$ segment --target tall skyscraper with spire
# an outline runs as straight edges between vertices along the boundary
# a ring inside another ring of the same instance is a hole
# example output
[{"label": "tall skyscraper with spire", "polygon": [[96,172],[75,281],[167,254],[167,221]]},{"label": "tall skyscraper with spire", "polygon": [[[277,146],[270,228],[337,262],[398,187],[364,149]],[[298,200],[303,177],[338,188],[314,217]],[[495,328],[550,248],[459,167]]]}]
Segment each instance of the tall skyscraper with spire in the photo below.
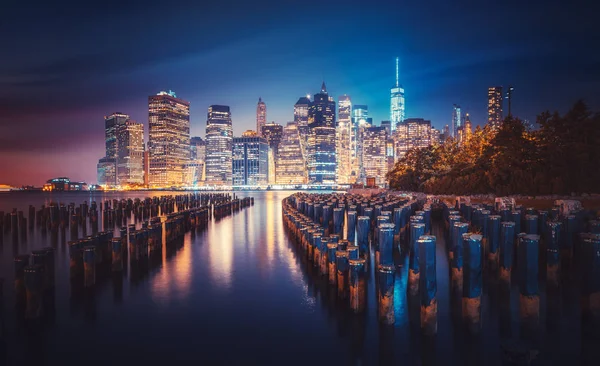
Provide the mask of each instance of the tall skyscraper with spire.
[{"label": "tall skyscraper with spire", "polygon": [[405,94],[404,89],[399,82],[399,59],[400,58],[396,57],[396,81],[394,86],[391,90],[390,109],[390,114],[391,128],[393,132],[396,128],[398,123],[402,122],[405,118]]},{"label": "tall skyscraper with spire", "polygon": [[335,102],[332,97],[328,95],[324,81],[323,83],[320,92],[314,95],[314,101],[309,105],[308,120],[309,133],[307,145],[308,149],[308,171],[309,183],[316,184],[331,184],[335,183],[336,175],[336,139]]},{"label": "tall skyscraper with spire", "polygon": [[267,114],[266,104],[263,102],[261,97],[259,97],[259,100],[257,105],[256,120],[256,129],[257,135],[263,137],[262,128],[266,123],[267,119],[266,112]]}]

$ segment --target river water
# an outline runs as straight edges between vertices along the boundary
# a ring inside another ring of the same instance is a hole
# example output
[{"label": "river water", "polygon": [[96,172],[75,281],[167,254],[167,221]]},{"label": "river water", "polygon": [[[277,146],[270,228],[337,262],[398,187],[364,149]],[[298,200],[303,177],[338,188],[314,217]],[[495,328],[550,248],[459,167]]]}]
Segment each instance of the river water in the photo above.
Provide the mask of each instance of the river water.
[{"label": "river water", "polygon": [[[406,298],[407,257],[399,256],[395,293],[396,324],[392,327],[380,327],[377,321],[375,287],[372,274],[367,279],[367,313],[357,317],[335,298],[334,293],[314,274],[285,231],[282,222],[281,200],[294,192],[236,192],[239,197],[253,196],[256,204],[223,219],[210,221],[206,229],[187,233],[182,241],[163,247],[162,257],[139,274],[128,265],[121,275],[98,279],[94,291],[71,291],[69,278],[68,229],[65,234],[42,233],[37,227],[15,243],[9,233],[4,235],[0,250],[0,277],[4,278],[3,338],[5,350],[1,364],[84,364],[138,365],[170,364],[182,362],[204,365],[296,365],[457,364],[500,364],[501,346],[507,339],[519,339],[518,290],[513,288],[509,302],[501,307],[493,284],[485,284],[483,300],[483,332],[476,339],[463,336],[451,313],[448,263],[441,225],[434,223],[434,233],[437,237],[438,335],[433,339],[423,339],[411,325]],[[578,300],[573,290],[565,286],[560,295],[549,300],[542,292],[539,348],[543,364],[582,364],[582,357],[590,359],[599,347],[582,338]],[[53,245],[56,249],[56,283],[54,305],[39,325],[21,321],[15,308],[13,261],[14,255]],[[178,193],[154,192],[129,192],[121,193],[0,193],[0,211],[8,212],[14,207],[27,213],[29,203],[38,207],[51,201],[66,203],[121,198],[134,198]]]}]

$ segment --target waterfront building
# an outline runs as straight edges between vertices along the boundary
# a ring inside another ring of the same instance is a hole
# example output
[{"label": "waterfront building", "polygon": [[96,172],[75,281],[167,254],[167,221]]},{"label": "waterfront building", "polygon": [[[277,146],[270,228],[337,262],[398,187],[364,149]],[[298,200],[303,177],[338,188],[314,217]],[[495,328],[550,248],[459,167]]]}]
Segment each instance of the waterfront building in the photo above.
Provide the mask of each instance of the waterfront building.
[{"label": "waterfront building", "polygon": [[387,148],[388,136],[385,127],[377,126],[364,128],[363,137],[363,142],[362,146],[364,159],[363,161],[366,178],[375,178],[375,183],[380,186],[386,184],[385,176],[388,170]]},{"label": "waterfront building", "polygon": [[97,184],[106,187],[114,187],[116,184],[116,159],[104,157],[99,160],[97,166]]},{"label": "waterfront building", "polygon": [[208,109],[207,117],[206,138],[206,156],[205,160],[206,184],[220,186],[232,186],[232,164],[233,134],[231,114],[229,106],[219,105],[211,105]]},{"label": "waterfront building", "polygon": [[368,109],[368,105],[354,105],[352,111],[352,121],[355,131],[356,146],[355,151],[356,158],[354,161],[353,171],[357,172],[357,183],[366,183],[366,174],[364,169],[363,154],[363,137],[365,128],[372,127],[372,118],[369,117]]},{"label": "waterfront building", "polygon": [[265,186],[268,181],[268,153],[269,147],[265,138],[257,137],[239,137],[233,138],[232,176],[233,182],[233,186]]},{"label": "waterfront building", "polygon": [[283,126],[274,122],[265,124],[262,128],[260,136],[265,138],[269,146],[273,151],[274,154],[277,155],[283,132]]},{"label": "waterfront building", "polygon": [[338,97],[338,121],[336,131],[336,156],[337,160],[336,165],[336,180],[338,184],[351,184],[355,183],[358,176],[357,172],[353,171],[353,161],[356,157],[352,150],[355,150],[353,134],[355,134],[351,117],[352,107],[351,98],[346,95]]},{"label": "waterfront building", "polygon": [[256,132],[259,136],[263,136],[262,133],[262,127],[266,124],[267,118],[267,112],[266,105],[259,96],[259,100],[257,105],[256,116]]},{"label": "waterfront building", "polygon": [[399,59],[397,56],[396,61],[396,81],[394,86],[391,90],[390,105],[390,114],[391,128],[393,132],[396,129],[398,124],[404,120],[405,116],[405,94],[403,86],[399,82]]},{"label": "waterfront building", "polygon": [[276,175],[276,184],[307,184],[307,174],[305,158],[303,153],[300,134],[296,122],[290,122],[284,127],[282,140],[277,158]]},{"label": "waterfront building", "polygon": [[195,186],[200,185],[204,182],[205,176],[205,166],[206,146],[206,142],[200,137],[192,137],[190,140],[190,161],[186,167],[186,176],[185,180],[187,186]]},{"label": "waterfront building", "polygon": [[117,126],[117,158],[116,162],[117,176],[117,182],[119,186],[132,186],[130,185],[140,186],[144,184],[144,166],[143,168],[144,142],[143,138],[144,132],[143,124],[128,120]]},{"label": "waterfront building", "polygon": [[487,124],[495,129],[499,128],[502,122],[503,118],[503,97],[502,86],[497,86],[493,87],[488,87],[488,119]]},{"label": "waterfront building", "polygon": [[149,155],[149,186],[154,187],[161,187],[182,186],[184,182],[184,170],[190,159],[190,125],[189,102],[179,98],[171,91],[167,92],[161,91],[157,95],[149,96],[148,100],[149,108],[149,139],[148,143]]},{"label": "waterfront building", "polygon": [[43,187],[43,191],[85,191],[89,190],[87,183],[79,181],[72,181],[67,177],[60,177],[51,179],[46,182]]},{"label": "waterfront building", "polygon": [[130,119],[129,115],[118,112],[116,112],[104,117],[105,121],[105,157],[111,159],[117,159],[117,131],[118,127]]},{"label": "waterfront building", "polygon": [[309,108],[308,119],[309,134],[308,141],[308,171],[309,183],[314,184],[335,184],[336,174],[336,137],[335,102],[331,96],[329,96],[324,81],[323,83],[320,92],[314,95],[314,99]]},{"label": "waterfront building", "polygon": [[308,113],[311,102],[308,95],[305,97],[300,97],[294,106],[294,121],[297,126],[303,149],[303,151],[307,151],[307,144],[309,131],[308,124]]},{"label": "waterfront building", "polygon": [[458,136],[458,130],[461,126],[462,124],[461,113],[461,109],[460,105],[455,104],[454,103],[453,108],[450,132],[452,137],[457,138]]},{"label": "waterfront building", "polygon": [[430,120],[425,120],[421,118],[408,118],[398,125],[394,135],[396,159],[399,159],[405,156],[408,151],[413,148],[421,148],[431,145],[431,131],[432,129]]}]

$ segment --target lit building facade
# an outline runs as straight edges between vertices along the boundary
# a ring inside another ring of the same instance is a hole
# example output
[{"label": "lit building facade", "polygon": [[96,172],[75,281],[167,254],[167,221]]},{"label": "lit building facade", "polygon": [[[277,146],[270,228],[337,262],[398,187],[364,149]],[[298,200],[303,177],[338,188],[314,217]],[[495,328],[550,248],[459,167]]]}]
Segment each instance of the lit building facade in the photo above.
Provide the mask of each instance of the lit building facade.
[{"label": "lit building facade", "polygon": [[256,131],[259,136],[263,136],[262,133],[262,127],[266,124],[267,118],[267,112],[266,105],[259,96],[259,100],[257,105],[256,118]]},{"label": "lit building facade", "polygon": [[309,183],[314,184],[335,184],[336,174],[336,138],[335,101],[328,95],[325,84],[323,82],[320,93],[314,95],[314,99],[309,108],[308,119],[309,134],[308,141],[308,171]]},{"label": "lit building facade", "polygon": [[117,181],[119,186],[138,185],[144,185],[144,139],[143,141],[144,129],[143,124],[129,120],[117,126]]},{"label": "lit building facade", "polygon": [[112,158],[103,157],[98,161],[97,168],[97,184],[103,186],[108,187],[112,187],[116,185],[116,159]]},{"label": "lit building facade", "polygon": [[200,185],[204,182],[205,176],[205,166],[206,146],[206,142],[200,137],[192,137],[190,140],[190,161],[187,166],[186,172],[186,176],[185,180],[187,186],[195,186]]},{"label": "lit building facade", "polygon": [[157,94],[149,97],[149,139],[148,143],[149,153],[149,186],[154,187],[182,186],[184,182],[184,170],[190,159],[190,137],[189,102],[178,98],[173,91],[166,92],[162,91]]},{"label": "lit building facade", "polygon": [[233,149],[232,172],[233,186],[263,186],[267,184],[268,174],[268,152],[269,148],[266,139],[259,137],[237,137],[233,139]]},{"label": "lit building facade", "polygon": [[368,105],[354,105],[352,111],[352,122],[356,131],[355,136],[356,141],[355,146],[355,150],[356,158],[354,162],[353,170],[357,172],[358,175],[357,182],[365,184],[366,180],[366,173],[364,169],[363,141],[365,129],[372,126],[372,118],[369,117],[368,109]]},{"label": "lit building facade", "polygon": [[338,184],[350,184],[355,183],[358,176],[358,172],[353,170],[353,159],[356,159],[355,148],[355,138],[353,139],[355,132],[351,117],[352,111],[352,105],[351,98],[346,95],[338,97],[338,121],[336,131],[336,154],[337,160],[336,165],[337,169],[336,174],[336,180]]},{"label": "lit building facade", "polygon": [[453,107],[452,118],[450,128],[450,130],[452,137],[457,138],[458,136],[458,131],[462,124],[461,109],[460,105],[454,104]]},{"label": "lit building facade", "polygon": [[220,186],[224,185],[228,186],[232,186],[232,162],[233,134],[231,114],[229,106],[217,105],[212,105],[208,107],[206,134],[206,156],[205,160],[206,180],[206,184]]},{"label": "lit building facade", "polygon": [[118,126],[123,124],[130,119],[129,115],[118,112],[116,112],[108,116],[105,116],[105,157],[111,159],[117,159],[117,132]]},{"label": "lit building facade", "polygon": [[276,184],[307,184],[307,178],[306,161],[302,149],[300,136],[296,122],[290,122],[283,128],[283,136],[279,151],[277,158],[276,175]]},{"label": "lit building facade", "polygon": [[488,119],[487,123],[495,129],[499,128],[502,122],[503,118],[503,99],[502,86],[498,86],[494,87],[488,87]]},{"label": "lit building facade", "polygon": [[385,185],[385,176],[388,170],[387,145],[388,136],[385,127],[368,127],[364,129],[363,136],[363,143],[362,147],[364,160],[363,161],[366,178],[374,177],[377,185]]},{"label": "lit building facade", "polygon": [[431,145],[431,133],[432,129],[430,121],[419,118],[408,118],[398,125],[394,135],[396,158],[397,159],[403,158],[410,149],[427,147]]},{"label": "lit building facade", "polygon": [[458,128],[457,133],[457,138],[459,142],[460,143],[464,143],[464,142],[469,140],[472,134],[470,118],[468,112],[464,117],[463,121],[464,121],[463,125]]},{"label": "lit building facade", "polygon": [[301,141],[302,147],[305,155],[306,155],[309,130],[308,125],[308,117],[309,109],[311,102],[307,95],[307,97],[300,97],[294,106],[294,122],[296,123]]},{"label": "lit building facade", "polygon": [[399,58],[396,58],[396,82],[393,88],[391,88],[390,110],[390,114],[391,128],[393,132],[397,127],[398,123],[402,122],[405,118],[405,94],[404,89],[399,82]]},{"label": "lit building facade", "polygon": [[273,151],[274,154],[277,155],[280,143],[282,138],[283,132],[283,126],[274,122],[272,122],[267,124],[262,127],[262,132],[261,136],[265,138],[269,146]]}]

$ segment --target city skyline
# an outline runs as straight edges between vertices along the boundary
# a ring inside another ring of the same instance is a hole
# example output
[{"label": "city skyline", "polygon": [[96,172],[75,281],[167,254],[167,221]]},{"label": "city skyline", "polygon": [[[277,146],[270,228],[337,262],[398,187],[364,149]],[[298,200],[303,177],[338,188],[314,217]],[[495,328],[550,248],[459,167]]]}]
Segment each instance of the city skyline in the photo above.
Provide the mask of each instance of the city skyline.
[{"label": "city skyline", "polygon": [[[426,118],[440,131],[447,124],[452,105],[457,104],[470,114],[473,127],[485,123],[487,116],[487,87],[515,85],[512,107],[513,114],[533,122],[537,114],[547,109],[564,112],[577,98],[584,98],[593,110],[598,108],[598,50],[589,48],[592,18],[585,10],[567,6],[548,9],[543,18],[537,17],[538,5],[506,2],[458,7],[442,2],[427,5],[384,2],[366,7],[351,1],[341,8],[334,2],[325,4],[317,15],[301,5],[266,2],[238,5],[235,27],[219,23],[217,15],[227,9],[226,4],[214,4],[204,9],[188,4],[186,11],[165,10],[151,3],[144,7],[123,5],[116,16],[108,9],[96,9],[90,13],[76,7],[57,13],[50,4],[41,5],[33,12],[23,4],[11,3],[5,11],[13,15],[0,25],[0,30],[10,32],[26,21],[32,27],[6,40],[12,56],[0,61],[0,167],[4,173],[0,182],[12,184],[40,184],[51,176],[68,176],[78,180],[95,181],[95,164],[103,154],[103,116],[120,110],[144,125],[147,137],[147,96],[170,88],[190,103],[190,136],[203,136],[206,107],[215,104],[230,105],[233,116],[234,137],[256,125],[256,100],[261,96],[268,106],[268,120],[284,125],[293,119],[293,104],[299,96],[314,93],[314,86],[325,80],[334,99],[344,94],[351,95],[354,103],[368,105],[375,124],[389,119],[390,89],[394,82],[395,56],[400,58],[399,80],[406,91],[406,118]],[[325,20],[331,30],[344,24],[345,33],[332,35],[331,49],[310,41],[319,31],[307,25]],[[164,21],[161,27],[142,26],[136,34],[123,34],[121,25],[144,24],[144,19],[160,16]],[[512,19],[511,26],[502,28],[502,37],[491,37],[499,32],[498,27],[489,27],[490,19],[476,14],[493,14],[494,19]],[[116,48],[127,50],[122,58],[105,57]],[[179,39],[172,43],[167,29],[176,29]],[[575,60],[567,50],[587,55]],[[357,56],[354,48],[359,41],[362,51]],[[376,27],[358,26],[371,21]],[[200,12],[206,22],[196,22]],[[565,15],[574,21],[564,23]],[[409,30],[422,29],[417,35]]]}]

